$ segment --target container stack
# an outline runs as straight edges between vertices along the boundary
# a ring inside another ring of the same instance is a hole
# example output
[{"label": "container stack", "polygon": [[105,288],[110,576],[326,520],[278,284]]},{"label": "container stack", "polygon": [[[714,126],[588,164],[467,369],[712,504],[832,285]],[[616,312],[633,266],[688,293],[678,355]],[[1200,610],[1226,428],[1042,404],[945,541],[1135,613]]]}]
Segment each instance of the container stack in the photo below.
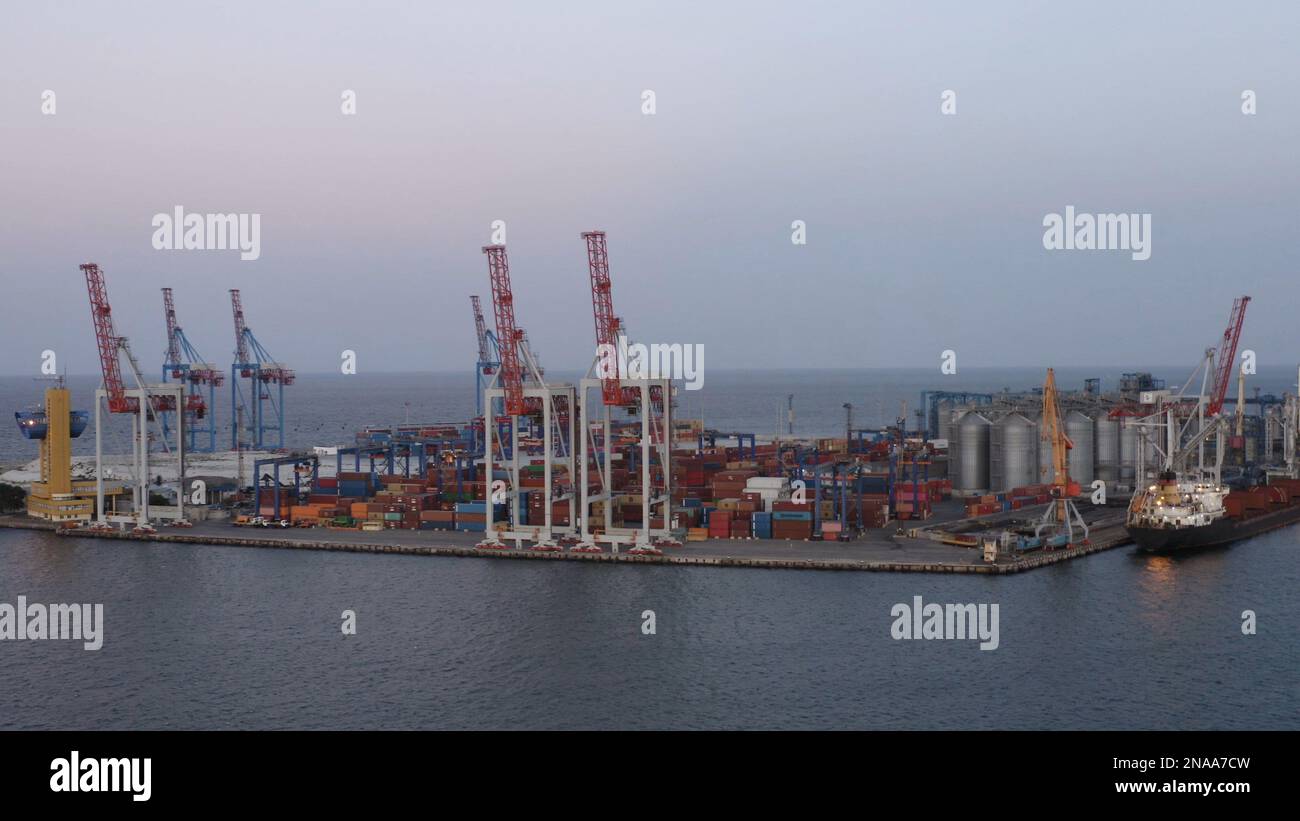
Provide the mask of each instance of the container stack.
[{"label": "container stack", "polygon": [[745,487],[745,494],[757,496],[760,504],[759,511],[770,511],[772,502],[789,498],[790,494],[789,480],[783,477],[753,476],[747,479]]},{"label": "container stack", "polygon": [[349,497],[368,498],[373,495],[376,489],[374,474],[367,472],[340,472],[337,477],[337,485],[340,496]]},{"label": "container stack", "polygon": [[932,499],[931,490],[926,482],[896,482],[895,491],[895,516],[901,520],[924,520],[929,518],[932,512]]},{"label": "container stack", "polygon": [[978,516],[1010,511],[1041,504],[1045,504],[1053,500],[1052,485],[1041,484],[1015,488],[1006,493],[986,494],[968,499],[965,508],[966,516]]},{"label": "container stack", "polygon": [[799,503],[788,501],[773,502],[771,515],[772,539],[803,540],[811,539],[813,531],[813,518],[811,505],[807,503]]}]

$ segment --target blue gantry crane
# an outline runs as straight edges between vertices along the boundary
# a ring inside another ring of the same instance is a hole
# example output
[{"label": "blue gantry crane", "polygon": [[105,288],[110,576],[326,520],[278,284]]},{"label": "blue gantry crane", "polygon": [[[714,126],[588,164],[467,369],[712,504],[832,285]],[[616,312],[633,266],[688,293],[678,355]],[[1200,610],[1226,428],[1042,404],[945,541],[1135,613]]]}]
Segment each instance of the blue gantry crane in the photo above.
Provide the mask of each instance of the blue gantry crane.
[{"label": "blue gantry crane", "polygon": [[483,416],[482,405],[485,387],[490,382],[490,378],[500,366],[500,356],[496,335],[486,327],[479,296],[471,295],[471,300],[476,332],[478,355],[476,366],[476,416]]},{"label": "blue gantry crane", "polygon": [[926,390],[921,392],[921,412],[920,410],[922,432],[928,438],[937,438],[939,428],[939,411],[938,406],[941,401],[950,401],[956,405],[972,404],[991,404],[993,400],[992,394],[966,391],[954,391]]},{"label": "blue gantry crane", "polygon": [[[236,346],[231,374],[232,449],[240,449],[244,443],[241,439],[241,428],[251,433],[247,444],[256,449],[283,448],[285,416],[284,387],[293,384],[295,377],[294,371],[275,361],[245,324],[239,289],[230,289],[235,328]],[[267,433],[275,433],[274,444],[268,440]],[[247,389],[241,389],[241,378],[248,381]]]},{"label": "blue gantry crane", "polygon": [[[224,385],[224,373],[201,356],[190,342],[177,321],[172,288],[162,288],[168,341],[162,371],[163,383],[173,379],[186,384],[189,396],[203,398],[203,388],[207,388],[207,399],[202,403],[191,400],[186,403],[185,429],[188,433],[188,449],[192,452],[211,452],[216,449],[215,400],[215,389]],[[170,438],[172,434],[171,412],[159,413],[165,438]]]}]

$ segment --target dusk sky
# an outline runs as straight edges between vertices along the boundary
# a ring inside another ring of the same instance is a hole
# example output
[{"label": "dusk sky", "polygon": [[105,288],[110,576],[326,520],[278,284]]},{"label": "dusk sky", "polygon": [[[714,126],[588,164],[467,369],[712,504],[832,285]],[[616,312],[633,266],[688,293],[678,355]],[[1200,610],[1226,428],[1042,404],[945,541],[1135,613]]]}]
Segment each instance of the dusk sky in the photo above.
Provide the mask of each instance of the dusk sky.
[{"label": "dusk sky", "polygon": [[[518,319],[549,369],[575,369],[589,362],[595,339],[582,230],[607,230],[615,306],[637,341],[704,343],[710,368],[938,366],[941,350],[955,349],[961,366],[1191,364],[1221,334],[1234,296],[1252,295],[1243,341],[1267,365],[1300,363],[1300,255],[1295,238],[1300,160],[1300,12],[1294,4],[1087,3],[491,3],[166,3],[9,4],[0,35],[0,374],[37,374],[43,349],[57,351],[60,369],[85,375],[99,369],[80,262],[104,268],[118,332],[128,337],[147,373],[156,373],[165,343],[160,287],[173,286],[181,325],[207,359],[227,367],[234,343],[227,288],[241,288],[248,322],[273,355],[302,372],[337,371],[343,349],[357,350],[360,370],[469,370],[475,354],[468,294],[490,299],[485,255],[493,220],[505,220]],[[261,258],[242,262],[237,251],[155,251],[151,219],[180,205],[188,212],[261,214]],[[1046,251],[1042,219],[1065,210],[1151,214],[1151,259],[1135,262],[1127,251]],[[791,244],[791,221],[807,223],[807,245]],[[940,113],[944,90],[956,91],[956,115]],[[341,112],[343,90],[356,91],[356,115]],[[1257,114],[1243,115],[1242,91],[1256,93]],[[655,114],[642,114],[642,91],[655,92]],[[56,113],[42,113],[43,91],[55,91]]]}]

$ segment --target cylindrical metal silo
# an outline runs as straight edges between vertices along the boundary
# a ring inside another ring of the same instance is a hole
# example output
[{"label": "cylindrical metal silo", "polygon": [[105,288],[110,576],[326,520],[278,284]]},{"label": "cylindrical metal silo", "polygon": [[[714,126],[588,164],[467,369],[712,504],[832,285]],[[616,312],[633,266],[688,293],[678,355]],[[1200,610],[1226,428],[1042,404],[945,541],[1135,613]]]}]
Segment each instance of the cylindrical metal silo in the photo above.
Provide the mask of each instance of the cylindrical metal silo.
[{"label": "cylindrical metal silo", "polygon": [[1138,440],[1137,429],[1132,417],[1121,417],[1119,435],[1119,478],[1120,484],[1130,487],[1134,486],[1136,468],[1138,456]]},{"label": "cylindrical metal silo", "polygon": [[1094,470],[1096,454],[1095,443],[1094,419],[1079,411],[1072,411],[1065,416],[1066,434],[1070,439],[1073,446],[1069,452],[1068,463],[1070,478],[1086,489],[1094,479]]},{"label": "cylindrical metal silo", "polygon": [[960,423],[968,411],[960,408],[953,408],[950,416],[949,439],[948,437],[950,459],[953,463],[954,467],[950,470],[954,477],[960,472],[956,467],[959,450],[960,432]]},{"label": "cylindrical metal silo", "polygon": [[1120,448],[1119,435],[1119,425],[1117,420],[1105,415],[1098,415],[1095,425],[1096,437],[1096,478],[1100,479],[1109,483],[1115,483],[1119,477]]},{"label": "cylindrical metal silo", "polygon": [[[959,440],[960,436],[959,425],[960,421],[967,411],[962,408],[954,406],[947,411],[948,421],[948,442],[946,458],[943,462],[942,472],[944,477],[950,480],[954,491],[960,487],[960,451]],[[939,474],[935,471],[932,475],[938,478]]]},{"label": "cylindrical metal silo", "polygon": [[1020,413],[1011,413],[998,420],[990,430],[990,476],[991,488],[995,493],[1037,483],[1037,425]]},{"label": "cylindrical metal silo", "polygon": [[951,443],[953,436],[953,427],[954,403],[950,400],[940,400],[937,405],[938,425],[938,438],[947,440]]},{"label": "cylindrical metal silo", "polygon": [[957,489],[968,492],[987,492],[990,486],[989,467],[989,439],[990,421],[979,413],[971,411],[963,415],[957,424],[958,446],[958,457],[959,463]]}]

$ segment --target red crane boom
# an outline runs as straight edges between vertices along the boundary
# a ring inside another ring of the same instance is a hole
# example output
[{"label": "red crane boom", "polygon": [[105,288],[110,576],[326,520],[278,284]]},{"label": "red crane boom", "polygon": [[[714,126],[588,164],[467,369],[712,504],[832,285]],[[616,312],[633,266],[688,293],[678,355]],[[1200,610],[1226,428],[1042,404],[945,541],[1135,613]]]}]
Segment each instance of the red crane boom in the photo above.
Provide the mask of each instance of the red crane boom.
[{"label": "red crane boom", "polygon": [[[606,364],[612,366],[612,373],[608,368],[602,376],[602,403],[607,406],[636,406],[639,401],[639,388],[622,386],[620,380],[629,375],[620,373],[617,354],[619,336],[623,327],[620,319],[615,315],[612,304],[612,283],[610,275],[605,231],[585,231],[581,235],[586,242],[597,344],[599,351],[615,352],[614,361]],[[651,400],[656,409],[662,409],[662,391],[656,386],[651,388]]]},{"label": "red crane boom", "polygon": [[[104,388],[110,413],[136,413],[140,410],[139,399],[126,396],[120,368],[119,352],[125,350],[138,379],[139,372],[125,339],[117,335],[114,326],[103,273],[96,263],[87,263],[79,266],[86,278],[93,322],[100,357]],[[175,410],[175,400],[166,396],[149,396],[150,410],[159,411]]]},{"label": "red crane boom", "polygon": [[104,385],[108,398],[109,413],[137,412],[139,408],[137,399],[125,397],[118,356],[120,339],[115,332],[103,274],[97,264],[87,263],[79,266],[86,278],[92,315],[98,346]]},{"label": "red crane boom", "polygon": [[499,380],[505,392],[505,412],[511,416],[524,415],[526,410],[518,345],[520,334],[515,325],[513,301],[507,253],[504,245],[489,245],[482,248],[488,259],[490,280],[500,360]]},{"label": "red crane boom", "polygon": [[[609,270],[605,231],[587,231],[580,236],[586,241],[596,338],[598,349],[604,355],[617,351],[619,323],[612,306],[612,286]],[[624,404],[624,397],[621,389],[617,355],[602,376],[602,398],[605,406],[616,406]]]},{"label": "red crane boom", "polygon": [[1239,340],[1244,321],[1244,315],[1251,296],[1241,296],[1235,300],[1231,311],[1228,325],[1225,330],[1217,355],[1216,370],[1209,403],[1206,409],[1206,415],[1211,417],[1219,414],[1222,409],[1231,376],[1236,365],[1235,358]]}]

